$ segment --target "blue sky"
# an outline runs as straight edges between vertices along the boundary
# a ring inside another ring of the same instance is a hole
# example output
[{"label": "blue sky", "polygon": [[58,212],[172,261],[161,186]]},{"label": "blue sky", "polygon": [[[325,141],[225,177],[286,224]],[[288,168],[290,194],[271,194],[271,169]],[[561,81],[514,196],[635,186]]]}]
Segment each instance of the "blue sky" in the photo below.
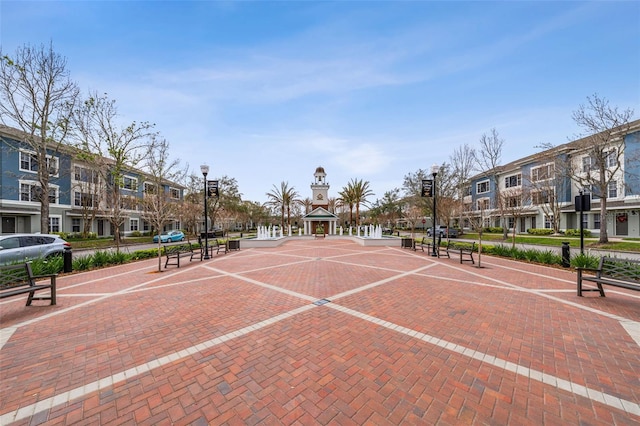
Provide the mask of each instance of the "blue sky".
[{"label": "blue sky", "polygon": [[67,58],[69,70],[84,92],[96,91],[116,100],[123,121],[150,121],[170,143],[173,155],[199,173],[199,165],[205,162],[211,167],[210,178],[225,175],[236,178],[244,199],[263,202],[273,185],[287,180],[303,197],[312,195],[309,188],[317,165],[325,167],[332,197],[353,178],[369,181],[377,199],[393,187],[401,187],[404,175],[448,160],[455,148],[465,143],[476,146],[482,134],[495,127],[504,140],[503,163],[532,154],[541,143],[563,144],[581,132],[570,116],[594,92],[621,108],[633,108],[640,115],[640,2],[520,1],[516,2],[408,1],[277,1],[94,1],[42,2],[0,1],[0,36],[3,52],[12,53],[18,45],[52,43],[56,51]]}]

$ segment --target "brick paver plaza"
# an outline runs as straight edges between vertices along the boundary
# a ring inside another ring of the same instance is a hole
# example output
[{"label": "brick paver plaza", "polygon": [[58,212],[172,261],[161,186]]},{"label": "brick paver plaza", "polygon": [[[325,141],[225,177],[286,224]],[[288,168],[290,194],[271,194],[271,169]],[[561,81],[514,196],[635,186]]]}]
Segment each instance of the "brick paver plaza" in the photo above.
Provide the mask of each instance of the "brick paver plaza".
[{"label": "brick paver plaza", "polygon": [[609,424],[640,424],[640,294],[608,287],[606,297],[576,297],[575,272],[483,256],[481,268],[396,247],[363,247],[348,239],[291,240],[276,248],[251,248],[157,272],[157,259],[59,277],[57,307],[34,301],[35,307],[25,307],[26,296],[6,299],[0,304],[1,335],[0,424],[333,424],[337,425],[456,424]]}]

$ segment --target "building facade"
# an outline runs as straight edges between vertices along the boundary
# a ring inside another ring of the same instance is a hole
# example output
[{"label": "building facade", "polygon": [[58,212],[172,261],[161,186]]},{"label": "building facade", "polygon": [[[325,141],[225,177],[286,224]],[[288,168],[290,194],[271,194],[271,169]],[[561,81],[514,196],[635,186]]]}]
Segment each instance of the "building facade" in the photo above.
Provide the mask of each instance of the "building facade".
[{"label": "building facade", "polygon": [[[615,237],[640,237],[640,120],[636,120],[618,132],[614,128],[609,146],[604,148],[603,154],[596,170],[593,150],[588,141],[595,135],[568,143],[512,162],[473,177],[463,197],[463,227],[471,228],[484,227],[506,227],[519,233],[526,233],[529,229],[544,228],[560,231],[580,228],[580,215],[576,210],[575,201],[577,195],[588,194],[591,200],[590,209],[582,212],[583,228],[597,236],[602,221],[606,222],[607,235]],[[596,185],[584,183],[594,178],[599,172],[607,175],[606,202],[606,213],[603,218],[600,208],[602,195]]]},{"label": "building facade", "polygon": [[[31,146],[25,142],[24,135],[21,131],[0,125],[0,234],[23,233],[48,233],[53,232],[80,233],[86,229],[98,236],[107,236],[114,235],[109,215],[108,202],[105,195],[110,184],[103,177],[108,173],[101,173],[93,166],[75,159],[74,152],[70,147],[63,147],[55,152],[51,151],[47,153],[47,165],[50,171],[49,196],[50,207],[48,229],[41,229],[40,186],[38,179],[39,164]],[[121,235],[130,235],[137,232],[143,233],[152,231],[150,224],[144,218],[141,201],[146,191],[153,185],[150,177],[138,170],[129,169],[124,174],[120,189],[122,200],[121,204],[126,217],[125,222],[120,228]],[[183,199],[184,187],[175,183],[165,182],[162,189],[173,200],[179,203]],[[166,226],[167,230],[180,228],[180,220],[175,220]]]},{"label": "building facade", "polygon": [[329,211],[329,184],[326,180],[326,174],[323,167],[317,167],[314,176],[314,181],[311,185],[312,195],[312,211],[303,217],[304,231],[305,235],[333,235],[337,234],[337,229],[338,217]]}]

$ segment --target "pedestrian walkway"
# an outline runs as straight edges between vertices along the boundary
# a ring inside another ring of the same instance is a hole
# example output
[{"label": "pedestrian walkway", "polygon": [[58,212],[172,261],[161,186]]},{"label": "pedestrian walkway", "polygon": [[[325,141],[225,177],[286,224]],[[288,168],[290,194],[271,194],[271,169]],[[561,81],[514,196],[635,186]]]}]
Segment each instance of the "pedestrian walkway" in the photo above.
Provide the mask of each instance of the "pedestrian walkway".
[{"label": "pedestrian walkway", "polygon": [[14,297],[0,303],[0,424],[140,424],[144,425],[275,424],[395,425],[400,424],[640,424],[640,293],[607,287],[607,297],[576,297],[575,272],[483,256],[482,268],[397,247],[363,247],[347,239],[292,240],[274,249],[244,249],[157,273],[157,259],[59,277],[58,306],[24,306],[26,298]]}]

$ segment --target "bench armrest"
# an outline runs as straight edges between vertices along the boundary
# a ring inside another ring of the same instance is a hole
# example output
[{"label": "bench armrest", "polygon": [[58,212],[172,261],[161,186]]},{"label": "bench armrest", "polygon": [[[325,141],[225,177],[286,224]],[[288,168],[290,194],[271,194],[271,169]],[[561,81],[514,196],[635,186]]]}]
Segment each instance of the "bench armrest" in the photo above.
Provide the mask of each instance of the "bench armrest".
[{"label": "bench armrest", "polygon": [[48,274],[46,275],[42,275],[34,276],[30,277],[34,280],[38,280],[47,278],[51,279],[55,279],[58,275],[59,274]]},{"label": "bench armrest", "polygon": [[579,271],[595,272],[599,272],[602,270],[598,268],[581,267],[577,267],[576,270]]}]

